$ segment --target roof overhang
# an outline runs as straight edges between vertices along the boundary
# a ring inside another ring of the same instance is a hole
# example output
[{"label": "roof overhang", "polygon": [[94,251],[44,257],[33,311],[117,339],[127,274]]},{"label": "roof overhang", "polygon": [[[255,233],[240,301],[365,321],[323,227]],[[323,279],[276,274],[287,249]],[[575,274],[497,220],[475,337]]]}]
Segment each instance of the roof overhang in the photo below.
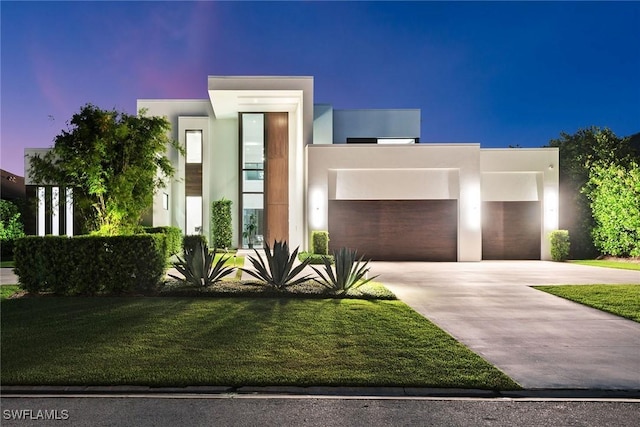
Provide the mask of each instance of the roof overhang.
[{"label": "roof overhang", "polygon": [[308,102],[312,108],[313,92],[313,77],[244,77],[228,77],[208,76],[208,93],[214,113],[217,119],[232,118],[241,112],[263,112],[284,111],[291,112],[304,110],[303,106]]}]

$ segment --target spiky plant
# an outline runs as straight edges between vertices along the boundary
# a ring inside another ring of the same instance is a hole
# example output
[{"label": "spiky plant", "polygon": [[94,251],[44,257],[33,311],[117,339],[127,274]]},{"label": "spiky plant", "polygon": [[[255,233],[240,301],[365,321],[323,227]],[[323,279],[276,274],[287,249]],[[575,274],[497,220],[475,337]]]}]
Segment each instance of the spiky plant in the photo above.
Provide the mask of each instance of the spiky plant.
[{"label": "spiky plant", "polygon": [[311,274],[296,278],[309,263],[309,260],[304,260],[294,268],[293,266],[294,262],[297,258],[298,249],[297,247],[291,255],[286,241],[275,241],[274,243],[272,252],[268,244],[265,244],[265,251],[266,263],[255,248],[256,257],[250,256],[249,260],[253,266],[253,270],[243,269],[242,270],[259,280],[263,281],[265,285],[278,290],[286,290],[286,288],[299,284],[311,278]]},{"label": "spiky plant", "polygon": [[343,247],[334,253],[335,267],[335,274],[329,259],[323,258],[324,266],[324,273],[316,268],[312,267],[321,280],[316,279],[317,282],[323,285],[338,295],[346,293],[349,289],[358,287],[378,277],[377,275],[370,278],[365,278],[370,269],[368,266],[369,260],[363,262],[363,256],[356,260],[357,250],[348,249]]},{"label": "spiky plant", "polygon": [[233,272],[236,268],[225,266],[226,261],[231,257],[222,255],[214,265],[215,253],[210,253],[206,243],[200,241],[192,246],[185,246],[183,254],[184,258],[177,257],[179,262],[174,263],[174,267],[185,277],[180,277],[170,274],[169,276],[174,278],[186,284],[190,284],[197,287],[204,287],[212,285],[219,281],[225,276]]}]

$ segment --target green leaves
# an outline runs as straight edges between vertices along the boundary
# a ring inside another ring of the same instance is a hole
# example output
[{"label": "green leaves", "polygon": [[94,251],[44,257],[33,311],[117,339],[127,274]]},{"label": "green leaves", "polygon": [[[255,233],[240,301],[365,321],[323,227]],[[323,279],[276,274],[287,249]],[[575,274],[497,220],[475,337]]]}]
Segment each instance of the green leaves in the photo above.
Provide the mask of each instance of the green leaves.
[{"label": "green leaves", "polygon": [[266,264],[256,249],[253,249],[257,257],[248,257],[256,271],[248,270],[243,268],[242,270],[252,276],[260,280],[264,281],[266,286],[272,287],[278,290],[284,290],[288,287],[296,285],[310,279],[310,274],[295,279],[310,262],[306,259],[293,269],[293,264],[297,257],[298,249],[297,247],[291,255],[286,241],[274,241],[273,253],[268,244],[265,244],[265,255],[267,260]]},{"label": "green leaves", "polygon": [[212,202],[211,220],[212,236],[212,243],[214,248],[229,248],[232,244],[232,226],[231,209],[232,201],[224,198],[223,199]]},{"label": "green leaves", "polygon": [[39,184],[52,184],[74,188],[74,203],[77,213],[83,220],[84,232],[97,232],[102,235],[127,234],[138,224],[143,214],[152,205],[154,192],[165,185],[167,179],[175,172],[166,154],[167,148],[172,147],[180,151],[178,144],[166,136],[171,124],[163,117],[145,117],[143,110],[136,116],[113,110],[103,110],[88,103],[70,119],[68,128],[56,136],[53,149],[42,156],[35,155],[29,159],[32,179]]},{"label": "green leaves", "polygon": [[555,230],[550,233],[551,254],[553,261],[564,261],[568,258],[570,246],[569,233],[567,230]]},{"label": "green leaves", "polygon": [[633,161],[628,166],[616,165],[597,165],[592,168],[589,181],[583,190],[591,202],[591,206],[595,223],[592,234],[596,247],[605,254],[616,256],[640,256],[640,166]]},{"label": "green leaves", "polygon": [[324,258],[324,273],[314,267],[312,267],[322,280],[316,280],[337,294],[341,294],[346,293],[349,289],[358,287],[374,279],[379,276],[374,276],[370,278],[365,278],[369,270],[368,266],[369,261],[364,261],[362,256],[356,261],[357,251],[348,249],[343,247],[338,252],[334,253],[335,263],[335,275],[329,258]]}]

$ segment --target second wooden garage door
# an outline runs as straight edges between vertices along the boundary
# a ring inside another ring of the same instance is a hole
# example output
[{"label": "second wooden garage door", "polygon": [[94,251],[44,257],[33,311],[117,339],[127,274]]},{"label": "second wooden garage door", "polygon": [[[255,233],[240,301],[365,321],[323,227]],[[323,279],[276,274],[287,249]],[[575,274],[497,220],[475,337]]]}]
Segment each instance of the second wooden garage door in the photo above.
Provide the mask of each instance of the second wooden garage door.
[{"label": "second wooden garage door", "polygon": [[541,245],[540,235],[541,225],[540,202],[484,202],[482,210],[483,223],[482,230],[482,258],[486,260],[535,260],[540,259]]},{"label": "second wooden garage door", "polygon": [[379,260],[390,260],[457,261],[457,200],[330,200],[328,205],[330,247],[331,251],[344,247],[357,249],[359,254],[364,254],[366,259]]}]

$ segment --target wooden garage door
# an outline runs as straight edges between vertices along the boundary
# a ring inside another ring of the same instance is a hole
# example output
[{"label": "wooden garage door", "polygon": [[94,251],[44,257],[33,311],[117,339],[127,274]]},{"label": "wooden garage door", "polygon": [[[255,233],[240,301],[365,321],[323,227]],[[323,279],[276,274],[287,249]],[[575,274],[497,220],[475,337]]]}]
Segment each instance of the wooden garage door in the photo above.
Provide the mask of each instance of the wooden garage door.
[{"label": "wooden garage door", "polygon": [[334,251],[343,246],[356,249],[367,258],[374,260],[392,260],[457,261],[457,200],[329,200],[329,224],[330,250]]},{"label": "wooden garage door", "polygon": [[540,202],[484,202],[482,210],[483,223],[482,232],[482,258],[486,260],[515,260],[540,259],[541,244],[540,237],[541,223]]}]

